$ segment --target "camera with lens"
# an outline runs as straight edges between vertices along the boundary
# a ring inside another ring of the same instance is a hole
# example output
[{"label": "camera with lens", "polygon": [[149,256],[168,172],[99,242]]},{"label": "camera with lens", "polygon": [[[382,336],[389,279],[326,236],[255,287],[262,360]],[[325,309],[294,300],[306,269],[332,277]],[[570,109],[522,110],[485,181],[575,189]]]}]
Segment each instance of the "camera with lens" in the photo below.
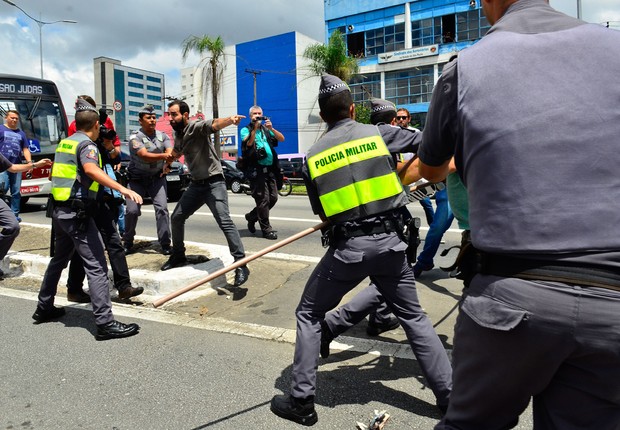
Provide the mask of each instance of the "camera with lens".
[{"label": "camera with lens", "polygon": [[264,147],[257,147],[256,152],[257,158],[258,160],[262,160],[266,158],[267,156],[267,152]]},{"label": "camera with lens", "polygon": [[255,118],[251,121],[253,122],[260,121],[264,121],[269,119],[269,117],[264,116],[260,116]]}]

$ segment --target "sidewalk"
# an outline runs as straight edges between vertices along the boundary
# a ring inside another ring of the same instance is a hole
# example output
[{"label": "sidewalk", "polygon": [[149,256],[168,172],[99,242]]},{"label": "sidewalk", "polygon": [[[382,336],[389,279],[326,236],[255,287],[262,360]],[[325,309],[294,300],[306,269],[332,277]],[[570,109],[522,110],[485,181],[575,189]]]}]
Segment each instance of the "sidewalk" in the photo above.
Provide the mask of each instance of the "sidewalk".
[{"label": "sidewalk", "polygon": [[[136,310],[143,318],[159,320],[169,318],[203,325],[208,329],[294,343],[296,322],[294,312],[306,282],[319,259],[273,252],[248,263],[251,273],[248,282],[240,287],[233,287],[234,270],[177,298],[156,309],[151,305],[154,300],[179,289],[220,269],[229,266],[233,261],[226,246],[186,242],[188,258],[198,259],[203,255],[209,257],[209,261],[163,272],[158,270],[168,257],[162,255],[155,238],[137,237],[134,246],[138,251],[127,257],[133,286],[145,287],[145,293],[128,302],[114,302],[114,313],[123,314]],[[21,223],[21,232],[8,255],[0,265],[7,275],[0,287],[23,291],[31,297],[35,297],[49,260],[50,226]],[[462,285],[459,281],[447,278],[445,273],[435,270],[426,274],[418,284],[418,294],[423,307],[433,322],[440,337],[447,349],[451,349],[457,302]],[[402,358],[414,358],[401,328],[385,333],[379,337],[370,337],[365,333],[366,323],[362,322],[332,343],[332,350],[344,349],[362,352],[370,352]],[[63,273],[57,297],[59,304],[64,305],[66,277]],[[368,284],[363,283],[350,293],[344,301]],[[90,306],[67,303],[72,306]]]}]

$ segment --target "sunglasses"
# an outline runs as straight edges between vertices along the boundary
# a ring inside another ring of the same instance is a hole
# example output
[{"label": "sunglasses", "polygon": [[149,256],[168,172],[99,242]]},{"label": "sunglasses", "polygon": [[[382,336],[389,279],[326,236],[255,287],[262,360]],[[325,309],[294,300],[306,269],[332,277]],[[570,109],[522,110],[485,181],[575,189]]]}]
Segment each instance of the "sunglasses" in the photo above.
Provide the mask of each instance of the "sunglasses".
[{"label": "sunglasses", "polygon": [[407,116],[397,116],[397,119],[400,120],[404,120],[410,118]]}]

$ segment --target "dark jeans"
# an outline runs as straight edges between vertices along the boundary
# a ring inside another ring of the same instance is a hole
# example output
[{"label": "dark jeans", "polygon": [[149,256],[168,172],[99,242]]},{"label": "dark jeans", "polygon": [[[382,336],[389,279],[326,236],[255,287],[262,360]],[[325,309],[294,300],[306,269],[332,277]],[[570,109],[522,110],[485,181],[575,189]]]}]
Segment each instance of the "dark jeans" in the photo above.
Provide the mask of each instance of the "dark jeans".
[{"label": "dark jeans", "polygon": [[207,204],[219,227],[225,235],[229,249],[235,261],[245,257],[243,245],[238,231],[230,216],[227,191],[224,176],[219,176],[203,183],[191,183],[178,202],[171,216],[171,224],[173,247],[173,253],[176,257],[185,255],[184,236],[184,228],[186,220],[203,205]]},{"label": "dark jeans", "polygon": [[[101,204],[99,209],[93,218],[101,236],[108,255],[113,274],[115,288],[120,292],[131,285],[129,271],[127,264],[126,257],[115,222],[116,215],[118,214],[118,205]],[[67,285],[68,292],[73,293],[78,293],[82,291],[83,282],[85,277],[85,272],[82,259],[78,253],[74,253],[70,264]]]},{"label": "dark jeans", "polygon": [[278,199],[278,189],[274,174],[270,172],[263,172],[261,167],[259,167],[255,184],[253,185],[252,196],[256,203],[256,207],[246,215],[246,219],[250,222],[258,222],[263,233],[267,233],[273,230],[269,220],[269,211],[276,203]]}]

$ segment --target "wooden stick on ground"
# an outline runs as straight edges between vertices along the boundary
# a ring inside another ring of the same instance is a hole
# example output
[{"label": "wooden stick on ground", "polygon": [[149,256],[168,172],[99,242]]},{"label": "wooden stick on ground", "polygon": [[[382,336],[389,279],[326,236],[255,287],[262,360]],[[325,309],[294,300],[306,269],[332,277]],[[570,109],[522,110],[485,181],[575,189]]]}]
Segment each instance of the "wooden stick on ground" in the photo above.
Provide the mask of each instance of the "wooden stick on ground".
[{"label": "wooden stick on ground", "polygon": [[250,256],[248,256],[235,262],[229,266],[218,270],[182,288],[154,301],[153,304],[156,308],[173,299],[209,281],[218,277],[268,253],[280,248],[305,236],[310,234],[327,226],[329,222],[323,222],[315,226],[304,230],[298,233],[263,249]]}]

